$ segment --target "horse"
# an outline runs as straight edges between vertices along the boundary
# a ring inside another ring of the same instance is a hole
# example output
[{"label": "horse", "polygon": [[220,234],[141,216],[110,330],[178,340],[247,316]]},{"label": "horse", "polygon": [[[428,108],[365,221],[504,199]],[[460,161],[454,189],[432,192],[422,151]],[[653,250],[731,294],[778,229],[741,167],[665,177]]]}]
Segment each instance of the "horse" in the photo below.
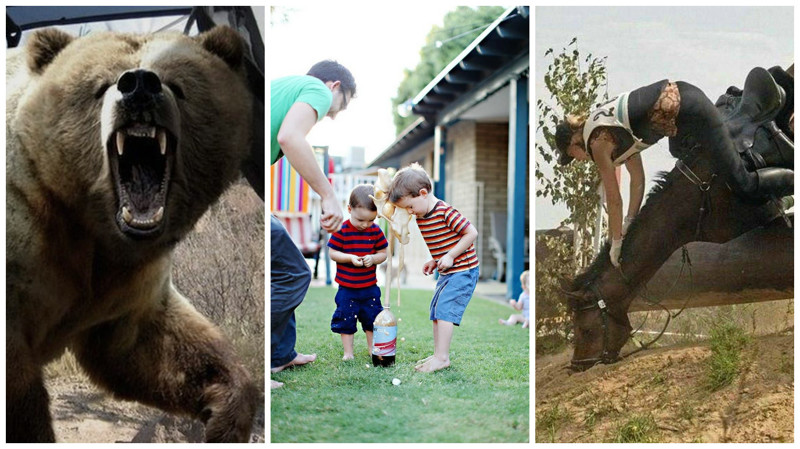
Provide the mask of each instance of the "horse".
[{"label": "horse", "polygon": [[[675,167],[668,173],[660,173],[644,205],[628,230],[621,249],[620,269],[613,266],[608,255],[610,243],[606,242],[590,266],[573,280],[569,289],[564,291],[567,303],[573,315],[574,351],[570,366],[574,370],[583,370],[600,363],[614,363],[620,359],[619,353],[630,337],[632,330],[627,311],[637,292],[678,248],[692,241],[725,243],[759,226],[767,224],[781,216],[782,212],[775,200],[757,201],[736,195],[726,183],[723,174],[717,173],[712,153],[702,148],[686,151],[691,142],[670,142],[670,150],[675,156],[682,155]],[[730,90],[715,104],[728,125],[731,110],[737,102]],[[755,139],[767,138],[769,133],[758,132]],[[760,147],[770,149],[774,142],[768,142]]]}]

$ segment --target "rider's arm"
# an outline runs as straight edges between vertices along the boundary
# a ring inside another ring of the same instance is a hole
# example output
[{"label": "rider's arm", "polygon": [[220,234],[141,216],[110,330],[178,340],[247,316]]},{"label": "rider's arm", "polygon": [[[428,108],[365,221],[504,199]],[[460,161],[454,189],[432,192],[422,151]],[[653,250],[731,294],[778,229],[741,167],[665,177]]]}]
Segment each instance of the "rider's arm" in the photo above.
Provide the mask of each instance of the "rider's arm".
[{"label": "rider's arm", "polygon": [[599,172],[606,196],[606,203],[608,211],[609,223],[609,237],[613,240],[618,240],[622,238],[622,200],[618,185],[615,171],[615,167],[612,160],[612,154],[616,146],[612,136],[607,133],[601,132],[597,137],[590,142],[593,158]]},{"label": "rider's arm", "polygon": [[632,218],[636,216],[640,208],[643,199],[645,179],[642,161],[639,152],[629,158],[625,163],[626,168],[630,175],[630,200],[628,208],[627,217]]}]

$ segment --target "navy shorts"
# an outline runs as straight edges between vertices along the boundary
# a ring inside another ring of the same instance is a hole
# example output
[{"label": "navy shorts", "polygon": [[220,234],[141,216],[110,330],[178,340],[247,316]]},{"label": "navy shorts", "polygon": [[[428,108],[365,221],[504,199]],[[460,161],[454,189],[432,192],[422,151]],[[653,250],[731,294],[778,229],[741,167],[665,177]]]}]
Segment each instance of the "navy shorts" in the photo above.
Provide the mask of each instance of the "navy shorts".
[{"label": "navy shorts", "polygon": [[337,307],[333,315],[331,323],[331,329],[334,333],[345,334],[354,334],[358,331],[356,320],[360,321],[362,326],[362,330],[366,332],[373,330],[373,323],[378,314],[383,310],[381,302],[381,293],[380,288],[376,285],[365,288],[351,288],[339,286],[335,299]]},{"label": "navy shorts", "polygon": [[438,279],[430,307],[430,320],[443,320],[459,325],[465,310],[475,290],[479,274],[479,268],[476,267],[469,270],[450,274],[441,275]]}]

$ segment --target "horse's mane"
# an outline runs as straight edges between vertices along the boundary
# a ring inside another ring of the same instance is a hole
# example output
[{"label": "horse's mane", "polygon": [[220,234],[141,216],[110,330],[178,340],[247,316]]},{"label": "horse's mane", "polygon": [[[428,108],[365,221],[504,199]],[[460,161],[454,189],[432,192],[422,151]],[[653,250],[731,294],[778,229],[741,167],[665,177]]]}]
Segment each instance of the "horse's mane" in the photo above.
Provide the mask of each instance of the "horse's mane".
[{"label": "horse's mane", "polygon": [[[637,216],[630,225],[627,231],[627,236],[633,235],[639,232],[643,225],[647,221],[647,217],[653,214],[657,209],[658,200],[669,187],[675,182],[676,176],[670,176],[671,172],[662,171],[658,173],[653,180],[655,184],[647,196],[647,200]],[[606,240],[597,255],[589,266],[573,280],[571,288],[573,292],[585,288],[594,281],[612,265],[608,255],[610,247],[610,241]],[[622,250],[623,256],[627,251],[624,242]]]}]

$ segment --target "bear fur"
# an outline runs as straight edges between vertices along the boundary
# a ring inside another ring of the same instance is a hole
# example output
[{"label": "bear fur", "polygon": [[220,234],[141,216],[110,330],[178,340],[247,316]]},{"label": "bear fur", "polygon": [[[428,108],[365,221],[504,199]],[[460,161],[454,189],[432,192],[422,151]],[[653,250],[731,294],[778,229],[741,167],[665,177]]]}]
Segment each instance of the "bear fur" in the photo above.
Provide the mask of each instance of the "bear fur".
[{"label": "bear fur", "polygon": [[252,145],[252,95],[248,89],[243,67],[244,42],[231,28],[219,27],[192,38],[174,32],[145,35],[94,33],[78,39],[52,28],[34,32],[24,48],[7,56],[7,175],[6,436],[8,442],[53,442],[55,438],[41,369],[69,348],[93,381],[122,399],[135,400],[171,412],[191,415],[205,422],[207,442],[248,442],[259,393],[225,337],[171,285],[171,251],[213,202],[239,175],[239,165]]}]

